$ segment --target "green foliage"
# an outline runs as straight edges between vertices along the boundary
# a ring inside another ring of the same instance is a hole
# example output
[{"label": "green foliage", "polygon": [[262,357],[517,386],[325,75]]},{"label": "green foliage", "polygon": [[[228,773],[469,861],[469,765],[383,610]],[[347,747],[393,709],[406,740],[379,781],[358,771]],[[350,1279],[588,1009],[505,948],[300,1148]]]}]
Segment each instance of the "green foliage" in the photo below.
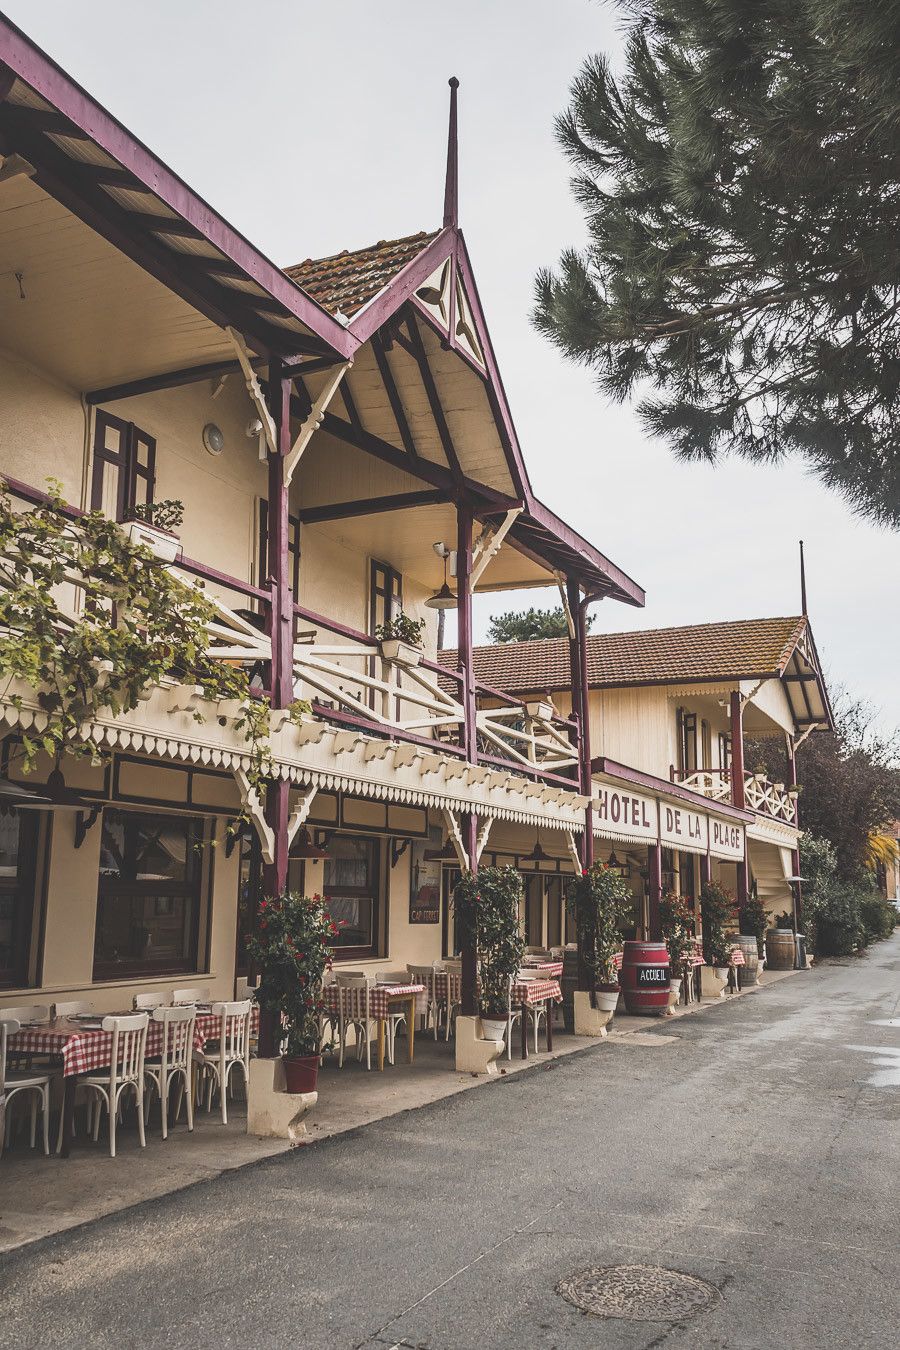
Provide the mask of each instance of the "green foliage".
[{"label": "green foliage", "polygon": [[803,891],[803,913],[808,945],[820,956],[844,956],[874,940],[891,935],[895,914],[875,889],[872,877],[858,877],[848,881],[840,874],[834,849],[830,842],[807,833],[800,840],[801,871],[808,880]]},{"label": "green foliage", "polygon": [[680,973],[680,965],[692,948],[694,935],[694,924],[693,915],[685,900],[673,893],[667,893],[661,896],[659,910],[662,933],[668,949],[670,963],[676,978]]},{"label": "green foliage", "polygon": [[743,904],[738,906],[739,931],[742,935],[755,937],[757,941],[758,951],[762,955],[762,945],[768,925],[768,917],[764,904],[759,899],[757,894],[752,893]]},{"label": "green foliage", "polygon": [[620,0],[628,34],[621,71],[600,55],[587,60],[573,86],[570,108],[557,122],[558,139],[576,171],[573,190],[587,218],[588,247],[563,253],[557,273],[545,269],[537,277],[535,323],[564,353],[592,369],[603,394],[621,400],[646,391],[639,410],[648,432],[665,438],[680,459],[711,462],[730,452],[764,464],[795,455],[860,513],[882,523],[900,525],[900,455],[896,428],[900,390],[900,237],[895,224],[900,168],[900,3],[849,0]]},{"label": "green foliage", "polygon": [[726,936],[726,930],[734,922],[736,909],[734,897],[716,882],[709,882],[701,889],[701,904],[703,955],[707,965],[721,968],[729,965],[733,943]]},{"label": "green foliage", "polygon": [[896,912],[886,899],[873,888],[871,892],[860,897],[860,918],[867,942],[882,940],[892,936],[895,924]]},{"label": "green foliage", "polygon": [[131,509],[130,518],[144,522],[166,532],[175,533],[181,528],[184,516],[184,505],[180,499],[165,499],[157,502],[138,503]]},{"label": "green foliage", "polygon": [[601,862],[596,862],[592,867],[573,880],[567,891],[567,906],[576,923],[582,960],[592,989],[602,984],[617,984],[617,975],[613,959],[622,945],[621,926],[631,917],[632,897],[624,878]]},{"label": "green foliage", "polygon": [[[542,609],[532,607],[525,611],[491,617],[488,632],[489,641],[493,643],[503,643],[567,637],[569,633],[566,616],[562,608]],[[587,619],[587,629],[591,628],[595,616],[589,615]]]},{"label": "green foliage", "polygon": [[521,932],[519,916],[523,893],[522,878],[515,869],[490,867],[478,870],[477,874],[464,873],[453,892],[453,904],[461,931],[472,936],[478,956],[481,1014],[490,1017],[505,1017],[508,1009],[510,980],[517,975],[524,953],[524,939]]},{"label": "green foliage", "polygon": [[776,929],[789,930],[794,931],[794,918],[791,911],[783,911],[773,916],[772,922],[771,926]]},{"label": "green foliage", "polygon": [[323,1006],[322,988],[325,971],[331,967],[330,947],[339,931],[331,919],[325,901],[318,895],[307,897],[294,893],[287,893],[273,899],[261,899],[256,925],[247,942],[248,957],[261,974],[257,997],[260,1008],[285,1020],[287,1035],[287,1055],[306,1056],[319,1054],[320,1016]]},{"label": "green foliage", "polygon": [[[51,483],[49,503],[17,512],[5,487],[0,494],[0,679],[22,681],[36,690],[43,722],[22,733],[24,764],[30,770],[41,750],[57,763],[64,752],[97,758],[100,752],[90,733],[90,725],[102,711],[117,715],[134,710],[144,693],[168,676],[200,686],[205,699],[250,699],[246,673],[207,654],[207,627],[216,611],[200,590],[178,579],[143,547],[133,545],[119,526],[96,511],[73,520],[68,518],[58,484]],[[82,586],[83,605],[74,618],[70,613],[73,578]],[[21,696],[10,700],[21,707]]]},{"label": "green foliage", "polygon": [[422,645],[426,624],[424,619],[415,620],[400,610],[383,624],[377,625],[374,631],[375,638],[380,642],[394,640],[398,640],[417,647]]}]

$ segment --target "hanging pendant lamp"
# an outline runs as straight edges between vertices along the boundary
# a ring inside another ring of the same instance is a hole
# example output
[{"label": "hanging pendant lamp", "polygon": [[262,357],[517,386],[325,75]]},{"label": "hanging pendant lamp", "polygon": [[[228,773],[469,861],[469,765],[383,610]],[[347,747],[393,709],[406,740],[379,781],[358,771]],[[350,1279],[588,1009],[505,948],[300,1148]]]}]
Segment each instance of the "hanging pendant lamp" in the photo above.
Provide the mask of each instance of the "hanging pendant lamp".
[{"label": "hanging pendant lamp", "polygon": [[318,847],[311,838],[308,829],[304,826],[299,830],[297,838],[290,850],[290,858],[305,860],[321,860],[328,857],[327,850]]},{"label": "hanging pendant lamp", "polygon": [[444,566],[444,578],[442,586],[432,595],[424,601],[425,606],[437,610],[443,610],[457,608],[457,596],[449,586],[447,576],[448,561],[450,554],[450,549],[444,549],[442,554]]}]

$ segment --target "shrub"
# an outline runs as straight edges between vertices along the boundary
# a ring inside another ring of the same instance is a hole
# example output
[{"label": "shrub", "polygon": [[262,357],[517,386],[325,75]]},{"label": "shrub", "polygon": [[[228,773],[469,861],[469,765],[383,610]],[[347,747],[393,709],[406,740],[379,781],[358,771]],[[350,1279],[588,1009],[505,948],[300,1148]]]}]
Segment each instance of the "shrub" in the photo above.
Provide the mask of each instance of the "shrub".
[{"label": "shrub", "polygon": [[812,924],[807,924],[807,937],[813,927],[816,954],[823,956],[849,956],[864,939],[865,933],[862,923],[859,892],[853,888],[832,880],[810,892],[805,901],[805,913],[812,919]]},{"label": "shrub", "polygon": [[891,905],[878,892],[873,892],[863,896],[860,902],[861,923],[868,941],[876,941],[890,937],[893,932],[896,913]]},{"label": "shrub", "polygon": [[393,640],[399,640],[410,646],[418,647],[422,645],[426,626],[425,619],[415,620],[400,610],[384,623],[376,626],[374,634],[377,641],[381,642]]},{"label": "shrub", "polygon": [[621,947],[620,925],[630,914],[632,898],[624,878],[617,872],[599,861],[570,884],[567,894],[567,906],[576,923],[582,960],[591,991],[601,985],[618,983],[613,959]]},{"label": "shrub", "polygon": [[256,998],[260,1008],[285,1021],[287,1033],[287,1055],[300,1057],[319,1054],[320,1016],[323,1006],[322,988],[325,971],[331,967],[330,945],[339,932],[321,896],[306,897],[295,893],[287,893],[272,899],[261,899],[256,928],[247,941],[247,954],[261,974]]},{"label": "shrub", "polygon": [[509,983],[518,973],[524,953],[524,940],[520,928],[519,913],[523,892],[521,875],[513,868],[491,868],[480,869],[477,874],[465,873],[454,890],[453,904],[461,929],[470,933],[479,957],[480,1001],[482,1014],[489,1017],[506,1017],[509,1005]]},{"label": "shrub", "polygon": [[662,933],[668,949],[670,964],[676,978],[680,973],[679,967],[692,947],[694,930],[693,916],[684,898],[668,893],[661,897],[659,910]]},{"label": "shrub", "polygon": [[726,936],[727,926],[734,922],[736,909],[734,897],[717,883],[709,882],[701,890],[701,908],[703,951],[704,959],[708,966],[723,967],[728,965],[731,957],[732,943]]}]

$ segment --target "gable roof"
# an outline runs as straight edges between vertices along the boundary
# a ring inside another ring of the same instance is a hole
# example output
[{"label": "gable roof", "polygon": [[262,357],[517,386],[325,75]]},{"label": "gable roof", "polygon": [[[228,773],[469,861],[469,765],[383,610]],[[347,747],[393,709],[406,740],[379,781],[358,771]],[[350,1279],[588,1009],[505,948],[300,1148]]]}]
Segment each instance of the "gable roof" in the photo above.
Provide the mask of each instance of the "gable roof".
[{"label": "gable roof", "polygon": [[[807,630],[807,620],[803,616],[732,621],[613,634],[593,634],[587,636],[587,669],[589,686],[593,688],[692,682],[713,683],[726,680],[784,676],[793,653]],[[560,690],[570,688],[569,643],[567,637],[475,647],[474,654],[475,676],[480,682],[515,693]],[[456,667],[457,651],[445,649],[438,657],[444,665]]]},{"label": "gable roof", "polygon": [[331,314],[341,313],[351,318],[391,282],[404,266],[417,256],[440,232],[421,232],[350,251],[346,250],[320,259],[309,259],[284,269],[285,273]]}]

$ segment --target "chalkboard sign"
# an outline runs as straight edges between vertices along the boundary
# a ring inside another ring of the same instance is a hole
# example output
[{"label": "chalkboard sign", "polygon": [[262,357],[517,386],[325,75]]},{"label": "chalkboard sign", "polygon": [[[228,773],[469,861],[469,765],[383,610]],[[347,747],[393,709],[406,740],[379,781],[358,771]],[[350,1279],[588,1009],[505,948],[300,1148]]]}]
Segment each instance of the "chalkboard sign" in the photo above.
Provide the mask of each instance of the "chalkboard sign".
[{"label": "chalkboard sign", "polygon": [[668,986],[670,982],[670,970],[668,965],[640,965],[635,967],[636,973],[636,988],[662,988]]},{"label": "chalkboard sign", "polygon": [[431,829],[429,840],[415,840],[412,845],[410,865],[410,887],[409,924],[436,924],[440,922],[441,886],[441,862],[425,858],[425,852],[439,850],[441,845],[441,830]]}]

